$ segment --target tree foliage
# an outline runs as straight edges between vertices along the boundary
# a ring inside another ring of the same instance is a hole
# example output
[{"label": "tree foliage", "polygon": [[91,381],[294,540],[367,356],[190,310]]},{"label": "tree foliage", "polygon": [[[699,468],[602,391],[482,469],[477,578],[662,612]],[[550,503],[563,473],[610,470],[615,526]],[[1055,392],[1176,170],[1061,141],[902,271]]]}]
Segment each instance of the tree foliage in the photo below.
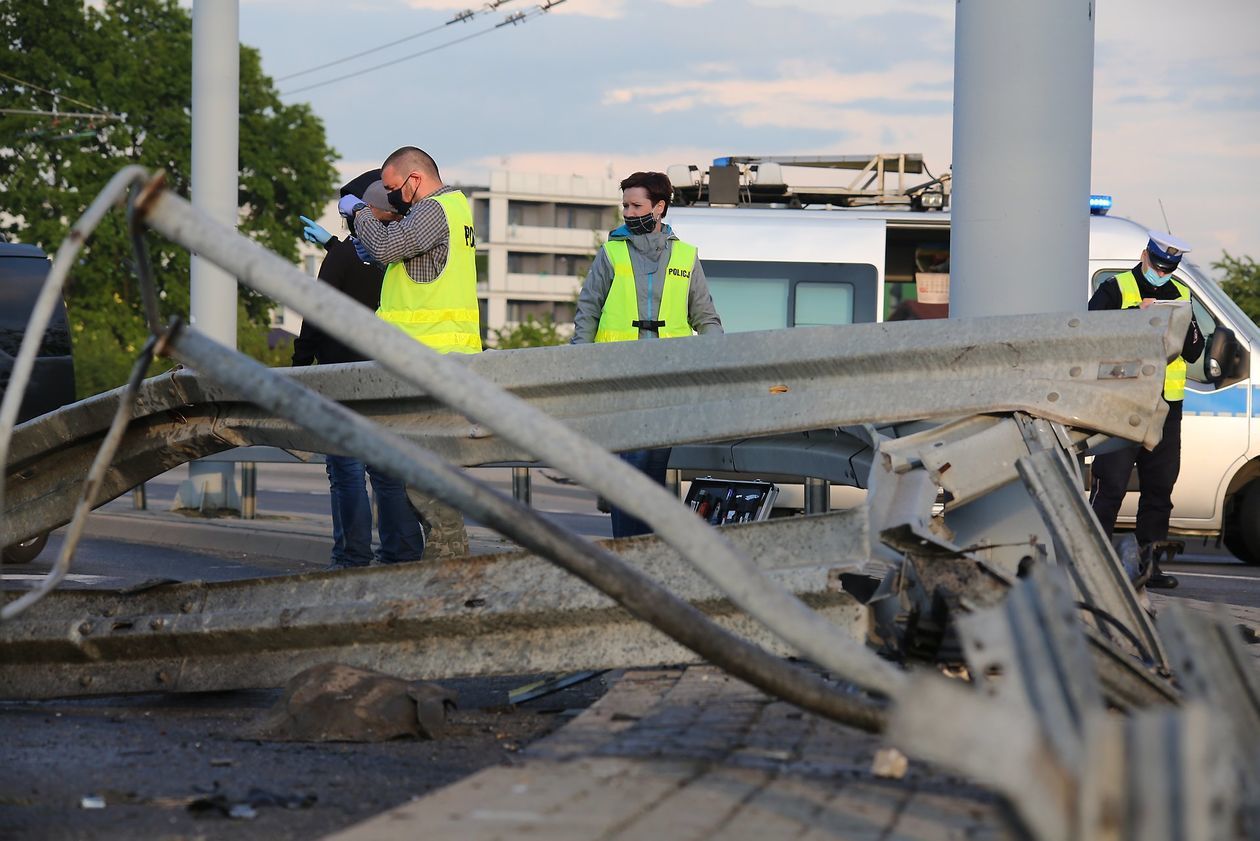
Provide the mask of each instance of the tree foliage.
[{"label": "tree foliage", "polygon": [[[12,240],[36,244],[52,254],[69,228],[112,175],[128,163],[165,170],[170,188],[187,197],[191,170],[191,16],[174,0],[107,0],[99,10],[76,0],[0,0],[0,105],[7,108],[65,112],[102,111],[114,116],[98,118],[4,115],[0,122],[0,227]],[[332,191],[334,151],[326,143],[323,125],[306,104],[282,104],[255,48],[240,47],[239,230],[282,256],[297,260],[297,215],[315,216]],[[146,334],[123,216],[114,212],[94,233],[81,261],[70,274],[65,296],[75,348],[76,376],[80,396],[119,386]],[[187,313],[189,304],[188,252],[149,234],[149,247],[165,312]],[[273,363],[265,351],[269,301],[242,287],[238,345]]]},{"label": "tree foliage", "polygon": [[490,331],[493,336],[492,346],[498,349],[507,349],[551,346],[564,344],[569,340],[560,331],[551,317],[544,315],[540,320],[531,315],[514,327],[494,329]]},{"label": "tree foliage", "polygon": [[1213,263],[1212,267],[1222,273],[1221,287],[1255,323],[1260,324],[1260,265],[1251,257],[1235,257],[1224,251],[1222,259]]}]

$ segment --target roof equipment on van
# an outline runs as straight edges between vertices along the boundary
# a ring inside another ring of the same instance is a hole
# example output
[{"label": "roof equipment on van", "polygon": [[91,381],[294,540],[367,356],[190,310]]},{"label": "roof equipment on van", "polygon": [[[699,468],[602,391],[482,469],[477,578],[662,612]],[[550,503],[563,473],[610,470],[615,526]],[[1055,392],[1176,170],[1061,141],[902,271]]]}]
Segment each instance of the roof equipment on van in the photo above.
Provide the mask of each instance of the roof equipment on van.
[{"label": "roof equipment on van", "polygon": [[[948,204],[950,172],[935,178],[928,169],[920,153],[881,153],[872,155],[826,156],[727,156],[715,158],[711,167],[705,173],[696,165],[668,166],[667,173],[674,187],[674,201],[679,205],[704,204],[715,206],[788,206],[822,205],[841,207],[873,206],[900,206],[919,211],[945,208]],[[804,168],[857,171],[850,183],[792,185],[785,178],[785,168]],[[928,181],[906,187],[906,175],[922,174],[929,176]],[[890,183],[895,174],[896,184]]]},{"label": "roof equipment on van", "polygon": [[1112,206],[1113,202],[1111,195],[1101,195],[1095,194],[1090,196],[1089,201],[1089,207],[1091,215],[1106,215]]}]

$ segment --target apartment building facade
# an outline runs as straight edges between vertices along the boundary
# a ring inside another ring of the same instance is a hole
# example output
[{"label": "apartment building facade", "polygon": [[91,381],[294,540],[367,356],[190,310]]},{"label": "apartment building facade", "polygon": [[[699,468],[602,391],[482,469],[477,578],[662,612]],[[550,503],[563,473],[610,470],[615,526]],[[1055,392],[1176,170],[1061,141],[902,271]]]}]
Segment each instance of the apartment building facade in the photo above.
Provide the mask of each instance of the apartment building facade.
[{"label": "apartment building facade", "polygon": [[541,321],[549,318],[564,331],[571,330],[576,297],[591,262],[611,229],[620,224],[621,193],[617,180],[498,171],[492,173],[488,187],[464,188],[472,202],[478,241],[478,293],[482,308],[482,329],[490,337],[496,329],[513,328],[531,316]]}]

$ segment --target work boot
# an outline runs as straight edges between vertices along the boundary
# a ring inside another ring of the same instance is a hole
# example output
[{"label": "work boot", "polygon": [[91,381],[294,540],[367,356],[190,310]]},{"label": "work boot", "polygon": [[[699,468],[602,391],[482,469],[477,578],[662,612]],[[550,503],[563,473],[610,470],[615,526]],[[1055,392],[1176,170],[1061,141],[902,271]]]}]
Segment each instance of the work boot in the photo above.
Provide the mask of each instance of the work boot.
[{"label": "work boot", "polygon": [[1149,559],[1150,567],[1150,575],[1146,582],[1147,588],[1162,589],[1172,589],[1177,587],[1179,582],[1174,576],[1163,572],[1159,564],[1161,554],[1171,561],[1179,549],[1184,545],[1179,542],[1161,541],[1142,545],[1141,552],[1143,559]]}]

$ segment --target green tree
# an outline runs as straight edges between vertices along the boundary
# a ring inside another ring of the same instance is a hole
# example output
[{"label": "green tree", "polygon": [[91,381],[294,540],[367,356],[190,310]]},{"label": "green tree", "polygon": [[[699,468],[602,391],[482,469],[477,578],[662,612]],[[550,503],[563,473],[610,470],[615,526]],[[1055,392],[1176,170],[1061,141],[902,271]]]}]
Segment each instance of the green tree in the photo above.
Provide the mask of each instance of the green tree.
[{"label": "green tree", "polygon": [[566,344],[567,338],[560,334],[557,326],[550,316],[545,315],[540,319],[536,319],[532,314],[515,327],[490,330],[493,335],[492,345],[497,349],[507,349],[552,346]]},{"label": "green tree", "polygon": [[[0,0],[0,107],[48,112],[106,112],[104,117],[51,117],[45,114],[0,116],[0,228],[14,240],[36,244],[52,254],[69,228],[112,175],[128,163],[165,170],[172,190],[189,195],[191,140],[191,17],[175,0],[109,0],[100,8],[86,8],[82,0]],[[240,47],[239,230],[286,258],[297,259],[296,216],[316,216],[333,189],[335,152],[326,143],[323,125],[306,104],[283,104],[255,49]],[[83,397],[121,384],[146,334],[123,216],[115,213],[93,234],[83,258],[70,274],[65,296],[74,343],[78,392]],[[151,234],[148,242],[164,311],[187,313],[189,304],[188,252]],[[273,364],[278,354],[265,352],[269,301],[242,286],[238,346]],[[155,373],[170,364],[158,362]]]},{"label": "green tree", "polygon": [[1252,257],[1235,257],[1225,251],[1221,260],[1212,263],[1212,267],[1222,273],[1221,287],[1255,323],[1260,324],[1260,267]]}]

